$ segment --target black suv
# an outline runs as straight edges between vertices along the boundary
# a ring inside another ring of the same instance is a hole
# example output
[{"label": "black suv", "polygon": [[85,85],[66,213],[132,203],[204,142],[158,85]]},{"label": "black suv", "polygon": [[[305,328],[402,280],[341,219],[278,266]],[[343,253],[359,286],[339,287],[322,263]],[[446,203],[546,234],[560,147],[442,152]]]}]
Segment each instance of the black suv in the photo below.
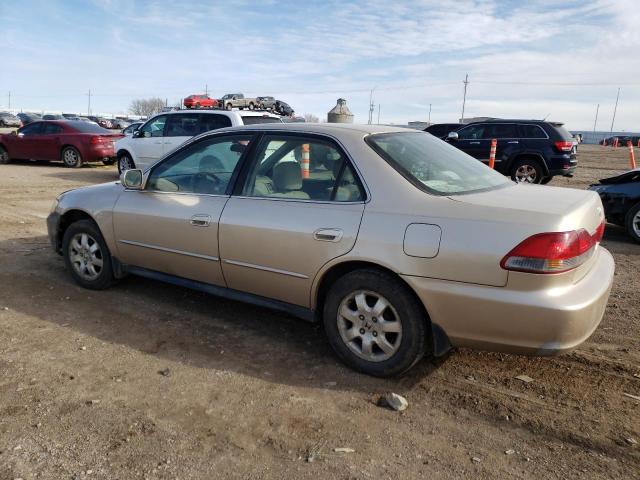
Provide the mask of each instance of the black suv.
[{"label": "black suv", "polygon": [[492,138],[497,140],[495,163],[496,170],[519,182],[547,184],[555,175],[572,176],[577,166],[576,151],[576,144],[570,133],[564,128],[562,123],[533,120],[500,120],[496,119],[467,124],[446,137],[447,142],[483,162],[488,163]]}]

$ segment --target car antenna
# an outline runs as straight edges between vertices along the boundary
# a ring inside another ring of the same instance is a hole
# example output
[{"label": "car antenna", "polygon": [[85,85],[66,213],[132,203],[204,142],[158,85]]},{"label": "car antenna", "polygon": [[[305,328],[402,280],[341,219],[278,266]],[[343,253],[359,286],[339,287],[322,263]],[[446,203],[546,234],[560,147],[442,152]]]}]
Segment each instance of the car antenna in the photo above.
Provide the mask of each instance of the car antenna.
[{"label": "car antenna", "polygon": [[547,117],[551,114],[549,112],[543,119],[543,121],[546,121]]}]

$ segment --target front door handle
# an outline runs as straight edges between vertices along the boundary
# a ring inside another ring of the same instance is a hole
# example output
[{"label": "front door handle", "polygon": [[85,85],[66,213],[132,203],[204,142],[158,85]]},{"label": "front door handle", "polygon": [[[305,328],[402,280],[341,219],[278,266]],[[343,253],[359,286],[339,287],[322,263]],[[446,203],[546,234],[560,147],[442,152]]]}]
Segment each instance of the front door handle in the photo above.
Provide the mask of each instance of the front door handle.
[{"label": "front door handle", "polygon": [[468,143],[471,145],[478,145],[481,143],[478,141],[473,141]]},{"label": "front door handle", "polygon": [[201,227],[208,227],[210,224],[211,220],[211,216],[206,214],[196,214],[191,217],[190,221],[191,225]]},{"label": "front door handle", "polygon": [[510,141],[506,143],[513,144],[519,144],[519,141],[515,140],[514,141]]},{"label": "front door handle", "polygon": [[314,239],[320,241],[339,242],[343,235],[343,231],[339,229],[318,229],[313,234]]}]

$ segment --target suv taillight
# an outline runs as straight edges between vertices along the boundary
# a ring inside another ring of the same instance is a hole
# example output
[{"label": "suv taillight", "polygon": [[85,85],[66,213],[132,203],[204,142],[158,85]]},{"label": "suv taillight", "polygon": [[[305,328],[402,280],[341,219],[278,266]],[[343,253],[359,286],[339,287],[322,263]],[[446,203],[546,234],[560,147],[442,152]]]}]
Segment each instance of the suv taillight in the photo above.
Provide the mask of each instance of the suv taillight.
[{"label": "suv taillight", "polygon": [[576,231],[546,233],[536,234],[524,240],[503,258],[500,264],[505,270],[544,274],[565,272],[576,268],[581,265],[590,257],[603,236],[605,225],[603,220],[592,236],[584,228]]},{"label": "suv taillight", "polygon": [[557,141],[555,142],[554,143],[555,147],[560,151],[565,152],[571,152],[573,148],[573,142],[571,141]]}]

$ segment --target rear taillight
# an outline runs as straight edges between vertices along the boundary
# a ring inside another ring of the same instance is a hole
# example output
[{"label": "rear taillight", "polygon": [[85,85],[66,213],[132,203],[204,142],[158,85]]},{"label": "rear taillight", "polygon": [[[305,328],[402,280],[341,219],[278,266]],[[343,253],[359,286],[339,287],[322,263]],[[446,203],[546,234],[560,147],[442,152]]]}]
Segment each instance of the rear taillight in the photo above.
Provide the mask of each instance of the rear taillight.
[{"label": "rear taillight", "polygon": [[595,247],[600,241],[604,232],[604,220],[597,228],[593,235],[589,234],[585,229],[574,231],[536,234],[526,239],[518,245],[501,260],[501,267],[507,270],[544,274],[565,272],[576,268],[584,263],[593,253]]},{"label": "rear taillight", "polygon": [[554,143],[555,147],[560,151],[565,152],[571,152],[573,148],[573,142],[571,141],[557,141],[555,142]]},{"label": "rear taillight", "polygon": [[105,137],[101,136],[92,136],[90,140],[90,143],[94,145],[103,143],[108,140]]}]

